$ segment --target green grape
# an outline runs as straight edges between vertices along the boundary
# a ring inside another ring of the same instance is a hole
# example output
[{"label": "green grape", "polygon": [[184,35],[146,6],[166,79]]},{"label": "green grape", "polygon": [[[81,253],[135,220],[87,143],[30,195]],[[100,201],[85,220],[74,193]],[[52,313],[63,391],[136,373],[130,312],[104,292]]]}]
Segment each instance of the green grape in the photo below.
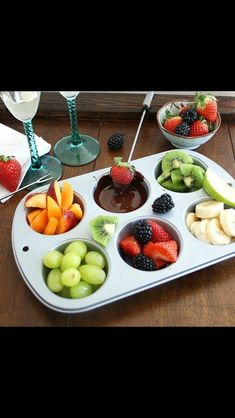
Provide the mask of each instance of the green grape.
[{"label": "green grape", "polygon": [[93,293],[93,287],[92,285],[81,280],[78,284],[70,288],[70,295],[72,299],[74,299],[86,297]]},{"label": "green grape", "polygon": [[75,268],[68,268],[62,273],[61,277],[61,281],[64,286],[70,287],[74,286],[80,282],[81,276],[80,272]]},{"label": "green grape", "polygon": [[82,261],[84,259],[87,252],[87,247],[85,243],[81,241],[75,241],[71,243],[65,248],[64,254],[71,252],[77,253],[81,258]]},{"label": "green grape", "polygon": [[63,254],[60,252],[56,250],[55,250],[48,252],[43,258],[43,262],[45,266],[51,269],[59,268],[61,264],[63,258]]},{"label": "green grape", "polygon": [[93,292],[95,292],[102,286],[100,285],[92,285],[93,287]]},{"label": "green grape", "polygon": [[69,268],[78,268],[81,262],[81,258],[78,254],[71,252],[66,254],[63,257],[60,268],[62,272]]},{"label": "green grape", "polygon": [[48,275],[47,280],[47,285],[49,289],[53,292],[57,293],[63,290],[63,285],[61,281],[61,272],[60,270],[56,268],[57,269],[52,269]]},{"label": "green grape", "polygon": [[62,290],[58,293],[58,295],[64,298],[70,298],[68,299],[72,298],[70,296],[70,288],[66,286],[64,286]]},{"label": "green grape", "polygon": [[106,275],[104,271],[100,267],[88,264],[78,267],[81,274],[82,279],[88,283],[93,284],[101,284],[104,282]]},{"label": "green grape", "polygon": [[105,267],[105,260],[103,256],[103,255],[96,251],[91,251],[86,254],[85,259],[86,264],[96,265],[102,269]]}]

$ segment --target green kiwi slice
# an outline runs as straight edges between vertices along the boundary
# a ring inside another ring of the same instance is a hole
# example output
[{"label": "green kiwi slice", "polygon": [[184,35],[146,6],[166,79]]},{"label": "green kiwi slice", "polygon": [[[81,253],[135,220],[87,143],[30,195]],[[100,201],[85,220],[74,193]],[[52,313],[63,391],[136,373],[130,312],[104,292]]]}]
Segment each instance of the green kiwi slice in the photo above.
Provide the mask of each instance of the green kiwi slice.
[{"label": "green kiwi slice", "polygon": [[162,161],[162,169],[163,173],[167,173],[174,169],[180,168],[181,164],[193,164],[193,160],[191,156],[186,153],[187,152],[176,150],[171,151],[167,152]]},{"label": "green kiwi slice", "polygon": [[202,187],[204,175],[203,171],[204,171],[201,167],[190,164],[183,164],[180,166],[180,170],[183,176],[183,180],[185,185],[192,191],[198,190]]},{"label": "green kiwi slice", "polygon": [[110,216],[100,215],[90,221],[90,228],[93,239],[105,247],[107,246],[115,230],[115,225],[119,219],[115,216]]},{"label": "green kiwi slice", "polygon": [[173,183],[170,179],[162,183],[161,186],[169,190],[176,192],[188,192],[189,190],[184,183],[174,184]]}]

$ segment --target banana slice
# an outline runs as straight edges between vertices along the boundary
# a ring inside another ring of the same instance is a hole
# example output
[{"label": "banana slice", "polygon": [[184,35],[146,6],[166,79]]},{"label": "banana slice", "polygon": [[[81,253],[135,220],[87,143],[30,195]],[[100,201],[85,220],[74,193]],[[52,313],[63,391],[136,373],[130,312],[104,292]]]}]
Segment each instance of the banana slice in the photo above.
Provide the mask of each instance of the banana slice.
[{"label": "banana slice", "polygon": [[194,229],[195,237],[200,240],[207,243],[210,243],[210,241],[207,230],[207,226],[210,221],[209,219],[205,219],[199,222],[195,222]]},{"label": "banana slice", "polygon": [[195,221],[197,222],[193,222],[190,227],[190,231],[192,235],[196,236],[195,233],[195,228],[197,228],[197,224],[201,223],[199,222],[201,221]]},{"label": "banana slice", "polygon": [[220,222],[222,226],[222,227],[226,234],[232,237],[235,237],[235,210],[233,209],[225,209],[220,212]]},{"label": "banana slice", "polygon": [[187,214],[186,219],[186,225],[189,230],[190,230],[190,228],[193,222],[195,222],[199,220],[196,216],[197,215],[193,212],[191,212]]},{"label": "banana slice", "polygon": [[225,245],[230,244],[231,240],[231,237],[226,234],[223,229],[218,218],[216,218],[209,220],[209,221],[206,228],[208,237],[211,243],[217,245]]},{"label": "banana slice", "polygon": [[196,206],[196,216],[203,219],[214,218],[218,216],[219,216],[219,214],[224,208],[224,203],[213,200],[209,200],[198,204]]}]

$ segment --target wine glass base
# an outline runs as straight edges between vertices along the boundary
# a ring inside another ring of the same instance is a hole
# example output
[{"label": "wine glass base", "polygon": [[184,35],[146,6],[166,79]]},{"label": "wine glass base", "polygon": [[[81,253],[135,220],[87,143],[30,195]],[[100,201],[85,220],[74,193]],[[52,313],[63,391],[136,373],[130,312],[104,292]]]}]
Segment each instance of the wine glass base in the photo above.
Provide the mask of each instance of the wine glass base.
[{"label": "wine glass base", "polygon": [[[55,180],[59,180],[61,177],[63,173],[63,169],[61,164],[59,160],[57,158],[47,155],[43,155],[45,156],[40,157],[41,163],[42,161],[42,166],[38,169],[37,169],[30,167],[27,172],[22,182],[20,187],[23,187],[37,180],[47,174]],[[42,185],[50,184],[52,181],[52,179],[47,182],[46,181],[41,184],[35,184],[31,186],[27,187],[27,190],[33,190],[41,186]]]},{"label": "wine glass base", "polygon": [[87,164],[95,160],[98,156],[100,152],[100,144],[98,140],[88,135],[84,134],[79,134],[81,140],[81,144],[73,145],[71,141],[73,137],[69,136],[63,138],[58,142],[56,144],[54,148],[55,156],[64,164],[70,166],[79,166]]}]

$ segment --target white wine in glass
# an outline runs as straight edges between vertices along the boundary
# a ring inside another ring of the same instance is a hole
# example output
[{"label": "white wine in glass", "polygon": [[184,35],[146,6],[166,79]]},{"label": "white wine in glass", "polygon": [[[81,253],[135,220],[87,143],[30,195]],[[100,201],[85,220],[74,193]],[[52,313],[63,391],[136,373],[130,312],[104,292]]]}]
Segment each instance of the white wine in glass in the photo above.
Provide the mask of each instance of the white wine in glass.
[{"label": "white wine in glass", "polygon": [[98,140],[88,135],[79,133],[77,125],[76,96],[81,92],[77,91],[60,91],[61,95],[66,98],[67,102],[71,126],[71,134],[63,138],[57,142],[54,148],[55,156],[64,164],[71,166],[78,166],[87,164],[91,162],[97,158],[100,152],[100,145]]},{"label": "white wine in glass", "polygon": [[[62,176],[63,170],[60,162],[57,158],[47,155],[40,157],[39,156],[32,124],[32,120],[37,111],[40,99],[41,92],[33,91],[1,91],[0,95],[5,105],[15,118],[23,122],[24,128],[28,142],[31,160],[31,164],[25,176],[21,185],[23,187],[37,180],[43,176],[48,174],[56,180]],[[29,190],[33,190],[38,185],[33,185],[28,187]]]}]

